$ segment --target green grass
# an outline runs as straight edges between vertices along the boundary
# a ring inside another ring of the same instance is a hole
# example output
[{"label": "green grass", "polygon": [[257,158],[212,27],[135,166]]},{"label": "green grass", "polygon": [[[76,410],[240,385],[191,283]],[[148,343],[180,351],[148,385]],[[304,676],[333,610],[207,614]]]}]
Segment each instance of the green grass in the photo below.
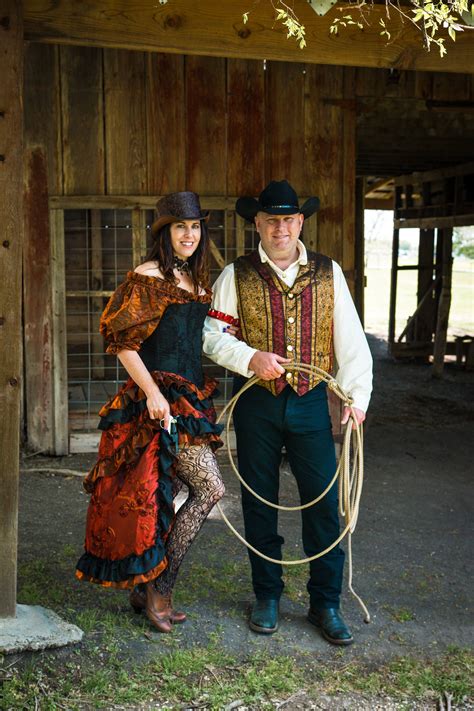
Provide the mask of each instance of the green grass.
[{"label": "green grass", "polygon": [[[364,295],[365,303],[365,326],[368,331],[388,335],[389,302],[390,292],[390,268],[370,268],[366,270],[367,284]],[[451,306],[448,333],[449,337],[474,333],[474,261],[471,271],[453,271],[452,301]],[[396,336],[398,336],[406,325],[406,321],[416,308],[416,283],[417,277],[415,271],[400,271],[398,275]]]},{"label": "green grass", "polygon": [[291,694],[302,682],[302,676],[294,661],[286,657],[270,658],[260,653],[244,663],[238,661],[220,648],[211,646],[207,649],[176,650],[142,666],[127,669],[113,656],[109,656],[106,664],[85,673],[78,664],[69,664],[68,675],[56,673],[51,666],[46,672],[30,668],[21,675],[16,675],[4,684],[4,709],[35,708],[40,701],[40,709],[53,709],[60,708],[75,709],[85,704],[90,708],[101,708],[110,707],[110,702],[120,705],[156,702],[166,703],[167,708],[179,708],[183,702],[209,709],[222,709],[223,705],[239,698],[245,704],[257,704],[260,709],[273,708],[271,700],[275,696]]},{"label": "green grass", "polygon": [[55,607],[63,604],[66,597],[66,592],[65,585],[57,580],[51,572],[52,562],[39,559],[20,563],[18,573],[19,582],[18,601],[21,604],[36,605],[42,605],[48,607]]},{"label": "green grass", "polygon": [[375,670],[367,670],[362,663],[353,662],[346,664],[340,659],[308,669],[296,660],[285,656],[272,657],[261,652],[243,660],[238,660],[213,642],[207,648],[175,649],[139,666],[127,664],[116,651],[105,655],[93,650],[86,656],[77,654],[74,660],[62,666],[56,664],[30,665],[22,673],[14,672],[11,679],[4,681],[3,709],[50,709],[109,708],[113,705],[165,704],[168,709],[182,708],[182,704],[208,709],[221,709],[229,702],[238,699],[245,705],[260,709],[273,709],[278,701],[285,700],[296,691],[303,691],[307,698],[317,700],[321,693],[328,694],[360,693],[372,697],[388,696],[400,701],[437,699],[445,693],[452,695],[454,704],[473,696],[474,658],[471,652],[451,647],[446,655],[434,660],[425,660],[403,657]]},{"label": "green grass", "polygon": [[[230,651],[225,626],[216,626],[204,645],[184,648],[188,630],[177,628],[173,635],[155,635],[144,617],[130,613],[125,593],[84,585],[71,579],[69,548],[56,561],[35,559],[21,564],[19,601],[43,604],[57,610],[66,619],[80,626],[86,634],[79,647],[32,656],[29,662],[21,661],[18,668],[8,666],[8,657],[0,660],[0,676],[3,680],[0,709],[38,709],[42,711],[112,708],[116,705],[134,707],[161,704],[170,710],[184,705],[208,709],[221,709],[236,698],[252,709],[269,709],[300,691],[316,701],[320,694],[353,693],[389,695],[397,699],[436,699],[444,692],[452,694],[454,703],[473,695],[474,657],[469,651],[452,648],[443,658],[419,659],[406,656],[375,669],[368,669],[362,661],[348,662],[347,650],[332,650],[326,661],[314,666],[314,655],[299,654],[298,658],[248,652],[246,659],[238,658]],[[205,597],[209,604],[229,603],[233,595],[249,594],[247,561],[220,560],[218,551],[210,550],[206,565],[191,562],[180,581],[177,598],[195,603]],[[298,601],[305,592],[307,569],[297,566],[285,570],[286,594]],[[386,611],[402,626],[415,618],[410,609],[389,607]],[[71,594],[72,587],[75,608],[65,605]],[[226,616],[233,605],[226,604]]]},{"label": "green grass", "polygon": [[395,608],[388,606],[383,606],[395,620],[402,623],[412,621],[415,619],[414,613],[406,608]]},{"label": "green grass", "polygon": [[250,593],[251,588],[249,577],[248,562],[244,559],[238,560],[232,559],[222,560],[222,552],[206,554],[206,564],[194,561],[189,564],[182,573],[176,590],[175,601],[181,605],[188,605],[197,603],[204,598],[215,604],[220,604],[224,602],[231,605],[235,599],[245,593]]}]

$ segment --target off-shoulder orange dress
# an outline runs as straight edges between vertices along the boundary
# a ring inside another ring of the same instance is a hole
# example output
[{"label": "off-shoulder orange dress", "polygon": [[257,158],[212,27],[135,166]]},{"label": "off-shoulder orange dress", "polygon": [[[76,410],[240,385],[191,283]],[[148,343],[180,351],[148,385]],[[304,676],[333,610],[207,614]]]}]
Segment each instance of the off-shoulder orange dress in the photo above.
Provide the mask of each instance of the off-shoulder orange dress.
[{"label": "off-shoulder orange dress", "polygon": [[[76,577],[110,587],[129,588],[157,577],[166,568],[166,541],[174,523],[173,488],[176,476],[176,440],[148,416],[145,393],[130,378],[113,398],[99,412],[102,432],[97,461],[85,480],[84,487],[91,495],[86,524],[85,551],[77,563]],[[171,414],[177,419],[178,448],[207,442],[214,450],[223,444],[219,438],[222,427],[216,424],[212,396],[216,394],[217,382],[203,375],[201,361],[202,326],[211,300],[210,290],[200,297],[159,278],[128,272],[126,281],[114,292],[101,318],[100,331],[108,343],[107,353],[115,354],[124,349],[137,350],[170,405]]]}]

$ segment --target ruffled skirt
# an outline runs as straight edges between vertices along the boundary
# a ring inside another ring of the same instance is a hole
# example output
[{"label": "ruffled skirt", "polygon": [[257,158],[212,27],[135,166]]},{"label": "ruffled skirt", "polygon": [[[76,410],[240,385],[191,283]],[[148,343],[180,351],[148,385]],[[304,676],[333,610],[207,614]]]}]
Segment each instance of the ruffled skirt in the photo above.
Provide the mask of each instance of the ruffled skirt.
[{"label": "ruffled skirt", "polygon": [[[146,405],[146,395],[130,378],[116,395],[100,411],[100,427],[103,431],[99,448],[98,460],[85,479],[84,487],[91,495],[86,524],[85,552],[78,561],[75,577],[108,587],[133,588],[136,584],[156,578],[166,567],[166,541],[174,522],[173,492],[176,479],[176,444],[171,435],[161,428],[158,420],[150,419]],[[177,374],[155,371],[151,374],[170,405],[171,414],[177,419],[178,448],[199,444],[209,444],[214,450],[223,444],[219,437],[223,426],[215,424],[215,411],[211,399],[216,393],[216,381],[207,378],[202,389]]]}]

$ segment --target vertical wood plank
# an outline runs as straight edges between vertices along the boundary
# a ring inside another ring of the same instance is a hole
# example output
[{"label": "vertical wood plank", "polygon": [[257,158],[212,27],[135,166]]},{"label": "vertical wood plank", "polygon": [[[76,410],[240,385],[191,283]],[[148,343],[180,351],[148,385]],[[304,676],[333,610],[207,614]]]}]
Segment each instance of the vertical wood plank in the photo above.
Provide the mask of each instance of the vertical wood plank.
[{"label": "vertical wood plank", "polygon": [[[318,250],[326,254],[341,263],[343,256],[342,235],[344,212],[342,203],[343,187],[343,154],[346,147],[343,143],[343,110],[341,103],[343,96],[343,68],[311,65],[306,67],[305,136],[304,159],[307,193],[319,195],[321,205],[318,215]],[[356,150],[350,145],[348,150]]]},{"label": "vertical wood plank", "polygon": [[227,181],[227,194],[232,196],[249,195],[254,196],[259,194],[264,186],[265,122],[264,79],[263,61],[229,59],[227,68],[228,76],[227,84],[228,98],[228,134]]},{"label": "vertical wood plank", "polygon": [[444,359],[446,351],[447,334],[451,301],[452,271],[452,228],[447,228],[442,230],[442,251],[443,258],[442,265],[442,282],[438,308],[436,330],[434,345],[432,373],[433,377],[441,377],[444,369]]},{"label": "vertical wood plank", "polygon": [[[92,378],[104,379],[104,344],[103,339],[99,332],[100,319],[103,308],[103,299],[92,296],[91,301],[91,354]],[[100,210],[90,210],[91,237],[91,290],[100,292],[103,288],[103,274],[101,212]]]},{"label": "vertical wood plank", "polygon": [[179,55],[147,53],[146,58],[146,67],[147,71],[146,82],[147,138],[148,190],[150,194],[162,195],[171,192],[184,190],[185,180],[186,143],[185,136],[185,117],[186,113],[185,100],[184,56]]},{"label": "vertical wood plank", "polygon": [[355,69],[350,67],[344,67],[343,87],[344,103],[342,111],[341,155],[342,161],[342,193],[341,197],[343,218],[342,229],[342,267],[347,279],[348,286],[354,298],[356,291],[356,281],[363,276],[356,273],[355,254],[355,218],[356,182],[356,132],[355,85]]},{"label": "vertical wood plank", "polygon": [[94,48],[61,46],[60,51],[61,83],[61,107],[63,138],[63,168],[64,192],[68,195],[103,195],[105,188],[105,169],[104,158],[102,50]]},{"label": "vertical wood plank", "polygon": [[447,101],[457,100],[461,101],[470,99],[470,74],[455,74],[444,72],[437,72],[432,74],[433,83],[432,98],[436,100]]},{"label": "vertical wood plank", "polygon": [[46,44],[28,43],[25,50],[24,93],[24,128],[25,146],[34,149],[38,146],[42,147],[46,160],[46,166],[48,182],[48,189],[50,194],[63,194],[62,167],[62,139],[60,113],[59,84],[59,61],[58,57],[59,47]]},{"label": "vertical wood plank", "polygon": [[[434,229],[420,229],[419,235],[418,266],[419,264],[417,293],[417,303],[419,304],[433,280],[434,262]],[[415,340],[419,342],[422,341],[431,342],[432,340],[435,322],[435,302],[433,296],[427,300],[418,313],[416,320],[416,329]]]},{"label": "vertical wood plank", "polygon": [[432,97],[433,87],[433,76],[430,72],[426,72],[416,71],[415,74],[415,79],[414,94],[415,98],[424,99],[428,99]]},{"label": "vertical wood plank", "polygon": [[147,174],[146,118],[145,63],[144,53],[110,49],[104,49],[105,125],[106,167],[106,194],[144,194],[148,193]]},{"label": "vertical wood plank", "polygon": [[139,208],[132,209],[132,261],[133,267],[141,263],[146,253],[146,235],[145,212]]},{"label": "vertical wood plank", "polygon": [[394,228],[393,234],[392,251],[391,280],[390,293],[389,313],[388,340],[389,344],[393,344],[395,340],[396,320],[397,285],[398,279],[398,263],[399,241],[399,229]]},{"label": "vertical wood plank", "polygon": [[245,252],[245,219],[236,214],[235,213],[236,227],[236,257],[242,256]]},{"label": "vertical wood plank", "polygon": [[365,180],[362,176],[356,179],[355,194],[356,192],[355,211],[355,269],[356,275],[354,299],[355,303],[362,325],[364,325],[364,307],[365,285],[364,258],[364,210]]},{"label": "vertical wood plank", "polygon": [[51,318],[52,312],[51,291],[50,233],[48,195],[48,179],[45,153],[42,148],[38,147],[32,150],[25,150],[25,175],[24,214],[25,236],[23,258],[23,280],[24,302],[23,308],[24,328],[24,344],[26,415],[27,441],[32,450],[53,453],[52,348]]},{"label": "vertical wood plank", "polygon": [[59,455],[66,455],[69,451],[68,416],[67,357],[67,337],[66,314],[65,279],[64,228],[64,212],[60,210],[50,210],[51,246],[51,263],[52,301],[53,351],[53,405],[54,427],[54,454]]},{"label": "vertical wood plank", "polygon": [[319,250],[318,240],[317,217],[317,213],[304,221],[303,240],[305,245],[307,249],[314,252]]},{"label": "vertical wood plank", "polygon": [[267,62],[265,97],[266,110],[265,127],[265,181],[287,179],[299,195],[307,193],[305,181],[304,129],[305,115],[304,107],[305,83],[304,65],[296,63]]},{"label": "vertical wood plank", "polygon": [[384,95],[385,81],[385,76],[384,71],[371,68],[357,67],[355,71],[355,94],[359,97],[375,97]]},{"label": "vertical wood plank", "polygon": [[189,56],[185,60],[186,70],[186,124],[187,146],[186,189],[194,191],[202,195],[224,195],[226,188],[226,170],[227,162],[226,139],[226,67],[224,59],[207,57]]},{"label": "vertical wood plank", "polygon": [[1,238],[0,245],[0,349],[2,356],[0,363],[0,409],[2,420],[0,437],[0,618],[15,617],[16,607],[18,501],[21,359],[21,286],[23,223],[23,120],[22,108],[23,72],[23,23],[22,4],[11,0],[0,0],[0,17],[4,18],[0,26],[0,47],[2,58],[2,78],[0,84],[0,105],[2,112],[0,119],[0,211]]}]

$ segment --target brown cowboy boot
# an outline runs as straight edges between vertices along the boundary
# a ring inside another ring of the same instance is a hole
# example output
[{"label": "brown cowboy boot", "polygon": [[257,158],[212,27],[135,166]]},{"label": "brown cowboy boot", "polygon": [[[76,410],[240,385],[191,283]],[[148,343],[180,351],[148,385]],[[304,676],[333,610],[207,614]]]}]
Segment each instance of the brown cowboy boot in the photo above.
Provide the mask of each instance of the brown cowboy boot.
[{"label": "brown cowboy boot", "polygon": [[159,631],[163,633],[170,633],[172,630],[171,615],[172,611],[169,598],[160,594],[156,589],[154,585],[154,581],[151,581],[146,584],[146,598],[145,613],[149,620],[154,626]]},{"label": "brown cowboy boot", "polygon": [[[146,607],[146,591],[144,585],[137,585],[131,592],[129,597],[130,603],[135,612],[139,615]],[[170,619],[173,624],[180,624],[186,621],[187,617],[185,613],[181,611],[173,610],[171,598],[169,598],[169,604],[171,608],[171,612]]]}]

